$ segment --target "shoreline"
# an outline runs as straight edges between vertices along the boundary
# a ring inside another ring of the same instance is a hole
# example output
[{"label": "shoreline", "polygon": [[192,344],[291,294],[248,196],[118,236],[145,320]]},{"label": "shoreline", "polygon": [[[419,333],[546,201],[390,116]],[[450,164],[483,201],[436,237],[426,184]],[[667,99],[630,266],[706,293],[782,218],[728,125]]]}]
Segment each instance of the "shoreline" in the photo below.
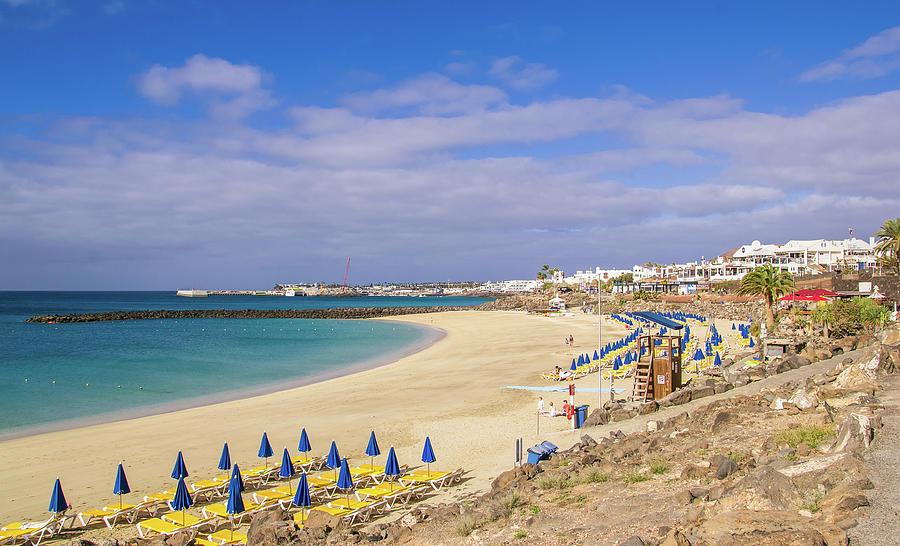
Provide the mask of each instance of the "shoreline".
[{"label": "shoreline", "polygon": [[[553,433],[566,431],[576,437],[565,418],[541,418],[539,436],[535,429],[535,405],[539,392],[500,390],[505,384],[544,385],[538,374],[596,345],[596,318],[589,315],[553,319],[516,312],[463,310],[444,313],[409,315],[394,320],[444,330],[440,341],[385,365],[299,387],[258,396],[165,413],[0,441],[0,483],[7,502],[0,505],[0,521],[37,520],[44,516],[52,482],[58,475],[73,512],[97,508],[109,503],[117,463],[124,463],[133,492],[126,500],[172,488],[171,466],[178,451],[183,451],[192,481],[219,474],[215,469],[224,442],[228,441],[233,461],[248,469],[263,462],[256,457],[262,432],[266,432],[276,453],[285,445],[294,453],[301,428],[306,428],[315,455],[324,454],[332,440],[354,464],[369,462],[364,453],[370,431],[375,430],[384,455],[393,445],[401,464],[419,465],[424,439],[429,435],[438,460],[431,468],[442,470],[465,469],[467,478],[464,483],[436,496],[433,502],[444,502],[483,490],[498,473],[511,467],[515,440],[522,437],[529,446]],[[596,406],[597,394],[576,394],[576,402]],[[604,323],[604,336],[619,337],[625,330]],[[132,526],[116,528],[114,536],[128,539],[134,531]],[[576,347],[563,346],[561,338],[575,334]],[[562,393],[550,395],[560,404]],[[589,376],[585,381],[596,385],[596,377]],[[93,528],[88,534],[104,532]]]},{"label": "shoreline", "polygon": [[[0,444],[6,441],[38,435],[136,419],[253,398],[302,387],[362,372],[392,363],[426,349],[446,337],[446,332],[441,329],[413,323],[412,326],[424,332],[423,337],[412,344],[376,357],[350,363],[339,368],[286,380],[268,383],[252,387],[181,399],[150,405],[55,421],[22,427],[6,431],[0,430]],[[395,320],[383,319],[364,319],[385,322],[401,322]]]}]

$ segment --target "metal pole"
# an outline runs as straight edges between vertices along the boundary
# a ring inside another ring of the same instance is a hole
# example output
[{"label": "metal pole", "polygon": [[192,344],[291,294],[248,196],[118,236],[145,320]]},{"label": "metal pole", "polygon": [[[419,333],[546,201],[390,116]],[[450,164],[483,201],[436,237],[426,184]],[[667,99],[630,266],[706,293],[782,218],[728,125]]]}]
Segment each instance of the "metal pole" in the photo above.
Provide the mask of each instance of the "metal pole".
[{"label": "metal pole", "polygon": [[598,363],[598,409],[602,409],[602,330],[602,291],[598,282],[598,350],[597,348],[599,358]]}]

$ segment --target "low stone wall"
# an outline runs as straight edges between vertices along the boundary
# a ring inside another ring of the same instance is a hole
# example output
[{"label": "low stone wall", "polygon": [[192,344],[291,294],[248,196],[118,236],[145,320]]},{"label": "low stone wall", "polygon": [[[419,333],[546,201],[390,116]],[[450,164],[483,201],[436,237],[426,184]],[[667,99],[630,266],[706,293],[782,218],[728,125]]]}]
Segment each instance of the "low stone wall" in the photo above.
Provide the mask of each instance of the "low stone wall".
[{"label": "low stone wall", "polygon": [[41,323],[65,323],[134,320],[229,318],[272,319],[363,319],[462,310],[468,308],[447,306],[433,306],[431,307],[389,307],[316,309],[304,310],[262,310],[254,309],[232,310],[227,309],[207,310],[143,310],[61,315],[46,315],[30,317],[26,322]]}]

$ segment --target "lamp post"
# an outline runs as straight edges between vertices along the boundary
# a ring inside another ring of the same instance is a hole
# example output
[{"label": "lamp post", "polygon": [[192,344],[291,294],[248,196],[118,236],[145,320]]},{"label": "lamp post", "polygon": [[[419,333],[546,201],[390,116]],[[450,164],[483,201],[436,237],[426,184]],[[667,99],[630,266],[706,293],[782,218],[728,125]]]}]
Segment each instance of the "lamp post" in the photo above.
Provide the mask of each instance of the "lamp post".
[{"label": "lamp post", "polygon": [[[598,363],[598,409],[602,409],[602,291],[598,281],[598,284],[598,350],[597,348],[599,358]],[[611,390],[610,396],[612,396],[612,388]]]}]

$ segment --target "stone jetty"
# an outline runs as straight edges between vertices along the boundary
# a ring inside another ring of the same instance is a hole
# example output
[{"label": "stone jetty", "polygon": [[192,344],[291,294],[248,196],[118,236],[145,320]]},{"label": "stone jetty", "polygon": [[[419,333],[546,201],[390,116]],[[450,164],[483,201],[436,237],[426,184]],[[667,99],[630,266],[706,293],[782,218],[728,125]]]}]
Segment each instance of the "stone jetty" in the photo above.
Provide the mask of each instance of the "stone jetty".
[{"label": "stone jetty", "polygon": [[44,315],[31,317],[25,322],[40,323],[65,323],[134,320],[230,318],[254,319],[365,319],[469,309],[465,307],[443,306],[432,306],[428,307],[389,307],[306,309],[301,310],[279,309],[268,310],[250,309],[222,309],[154,310],[115,311],[107,312],[60,315]]}]

